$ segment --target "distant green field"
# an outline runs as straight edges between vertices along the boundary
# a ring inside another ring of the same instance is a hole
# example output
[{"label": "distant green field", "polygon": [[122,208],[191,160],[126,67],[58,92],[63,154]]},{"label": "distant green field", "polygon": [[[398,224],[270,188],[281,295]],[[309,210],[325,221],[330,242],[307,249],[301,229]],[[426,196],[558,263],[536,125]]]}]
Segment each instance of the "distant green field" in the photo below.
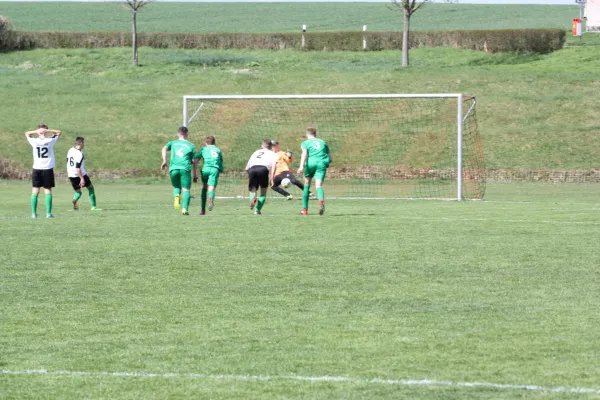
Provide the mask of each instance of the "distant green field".
[{"label": "distant green field", "polygon": [[[360,31],[365,23],[370,31],[401,31],[402,19],[400,12],[390,10],[388,3],[283,3],[153,3],[143,9],[138,18],[138,30],[150,32],[286,32],[300,31],[303,24],[307,24],[309,31]],[[553,27],[570,29],[572,18],[579,15],[578,6],[508,5],[479,5],[429,4],[414,16],[412,26],[413,30],[454,30]],[[28,31],[129,31],[131,22],[130,13],[116,2],[98,3],[56,2],[41,3],[29,2],[0,2],[0,14],[13,19],[16,29]]]},{"label": "distant green field", "polygon": [[299,203],[269,197],[260,217],[252,215],[245,200],[217,200],[215,209],[204,217],[198,216],[198,199],[193,199],[188,218],[173,210],[169,184],[95,183],[101,213],[90,213],[86,193],[79,212],[70,211],[71,188],[61,181],[55,191],[55,220],[29,219],[29,184],[0,182],[0,292],[1,324],[0,337],[0,386],[3,399],[76,398],[142,399],[159,398],[264,399],[268,398],[429,399],[561,399],[599,396],[599,292],[600,185],[500,185],[491,190],[487,202],[367,201],[329,201],[326,215],[299,216]]},{"label": "distant green field", "polygon": [[[140,55],[142,67],[130,68],[130,49],[54,49],[0,54],[0,95],[3,100],[3,119],[0,128],[0,158],[12,159],[17,166],[25,169],[30,167],[31,151],[22,133],[42,120],[65,131],[66,136],[57,147],[57,154],[65,154],[74,136],[83,135],[88,139],[89,168],[111,170],[154,170],[158,167],[161,147],[174,136],[176,129],[182,122],[182,95],[188,94],[390,93],[459,92],[478,96],[477,114],[488,168],[563,169],[592,169],[600,167],[600,113],[595,100],[600,83],[596,76],[600,66],[600,48],[596,47],[569,48],[547,55],[486,54],[481,52],[441,48],[416,49],[412,51],[412,68],[400,69],[400,53],[393,51],[363,53],[359,52],[230,51],[159,50],[142,47]],[[200,133],[190,139],[199,146],[202,137]],[[585,45],[594,38],[590,34],[581,42]]]}]

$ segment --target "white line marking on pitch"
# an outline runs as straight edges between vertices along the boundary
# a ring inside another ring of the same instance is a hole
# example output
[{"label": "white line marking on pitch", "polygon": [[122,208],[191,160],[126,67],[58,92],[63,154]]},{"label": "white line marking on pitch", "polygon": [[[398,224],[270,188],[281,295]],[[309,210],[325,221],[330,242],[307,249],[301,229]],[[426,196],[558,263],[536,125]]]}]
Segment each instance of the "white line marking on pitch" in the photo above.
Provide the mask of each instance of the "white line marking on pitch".
[{"label": "white line marking on pitch", "polygon": [[[527,220],[505,219],[483,218],[458,218],[440,217],[440,220],[446,221],[461,222],[461,221],[468,222],[492,222],[515,223],[536,223],[559,224],[564,224],[587,225],[600,225],[600,222],[586,221],[567,221],[545,220]],[[418,218],[405,218],[408,219],[420,219]],[[434,221],[437,219],[430,219]],[[424,220],[428,220],[425,217]],[[398,218],[401,219],[402,217]]]},{"label": "white line marking on pitch", "polygon": [[362,379],[337,376],[302,376],[292,375],[276,376],[254,375],[229,375],[194,373],[161,373],[139,372],[108,372],[104,371],[98,372],[74,371],[59,370],[51,371],[43,369],[35,370],[6,370],[2,369],[0,374],[9,375],[54,375],[77,376],[106,377],[129,377],[175,379],[206,379],[225,380],[258,381],[288,380],[318,382],[337,382],[357,384],[376,384],[389,385],[412,386],[452,387],[461,388],[485,388],[505,390],[526,390],[538,392],[582,394],[600,394],[600,389],[592,388],[564,387],[554,387],[524,384],[503,384],[484,382],[463,382],[441,381],[426,379],[419,380],[415,379],[386,379],[382,378]]}]

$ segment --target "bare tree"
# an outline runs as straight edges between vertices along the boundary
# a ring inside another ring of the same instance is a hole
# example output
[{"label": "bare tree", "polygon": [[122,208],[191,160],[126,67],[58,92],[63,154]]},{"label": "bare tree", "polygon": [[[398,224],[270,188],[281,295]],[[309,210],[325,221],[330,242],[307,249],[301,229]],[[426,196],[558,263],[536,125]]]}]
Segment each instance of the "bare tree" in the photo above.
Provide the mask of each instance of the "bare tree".
[{"label": "bare tree", "polygon": [[409,41],[410,23],[412,15],[427,3],[433,0],[422,0],[418,3],[417,0],[391,0],[392,4],[398,9],[402,11],[404,16],[403,36],[402,49],[402,66],[406,68],[409,64]]},{"label": "bare tree", "polygon": [[126,8],[130,10],[132,14],[132,40],[133,58],[132,60],[133,66],[138,66],[138,53],[137,30],[137,12],[141,10],[145,6],[153,0],[125,0],[124,4]]}]

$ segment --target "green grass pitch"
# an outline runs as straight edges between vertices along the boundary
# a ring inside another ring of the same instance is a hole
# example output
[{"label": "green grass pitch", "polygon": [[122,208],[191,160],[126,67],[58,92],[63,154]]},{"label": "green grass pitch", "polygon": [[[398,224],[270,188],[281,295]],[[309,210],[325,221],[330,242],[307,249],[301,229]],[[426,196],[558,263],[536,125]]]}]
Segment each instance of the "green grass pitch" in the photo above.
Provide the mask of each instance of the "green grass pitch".
[{"label": "green grass pitch", "polygon": [[[85,193],[78,212],[70,211],[71,188],[61,181],[55,192],[54,220],[29,219],[29,185],[25,182],[0,182],[0,294],[0,397],[8,399],[60,398],[444,398],[573,398],[576,388],[591,389],[578,395],[599,396],[598,330],[600,202],[599,185],[493,185],[485,202],[331,200],[323,218],[314,212],[306,218],[299,215],[300,202],[269,198],[260,217],[251,214],[246,201],[217,199],[215,210],[204,217],[198,216],[198,199],[193,199],[189,218],[174,212],[168,183],[95,183],[102,213],[90,213]],[[509,386],[460,386],[475,381]],[[8,374],[42,369],[52,373]],[[517,385],[544,386],[527,390]],[[429,380],[416,385],[405,380]]]}]

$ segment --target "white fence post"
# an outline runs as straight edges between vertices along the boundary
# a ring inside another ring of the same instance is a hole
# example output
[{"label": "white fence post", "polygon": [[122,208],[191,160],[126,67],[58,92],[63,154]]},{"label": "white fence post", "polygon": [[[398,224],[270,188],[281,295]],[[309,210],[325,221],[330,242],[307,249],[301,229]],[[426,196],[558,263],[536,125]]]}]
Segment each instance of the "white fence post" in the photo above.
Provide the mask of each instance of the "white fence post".
[{"label": "white fence post", "polygon": [[[366,50],[367,46],[366,36],[367,35],[363,34],[363,50]],[[363,25],[363,32],[366,32],[367,30],[367,25]]]},{"label": "white fence post", "polygon": [[304,35],[306,31],[306,24],[303,24],[302,27],[302,34],[301,47],[304,48],[305,46],[305,35]]}]

